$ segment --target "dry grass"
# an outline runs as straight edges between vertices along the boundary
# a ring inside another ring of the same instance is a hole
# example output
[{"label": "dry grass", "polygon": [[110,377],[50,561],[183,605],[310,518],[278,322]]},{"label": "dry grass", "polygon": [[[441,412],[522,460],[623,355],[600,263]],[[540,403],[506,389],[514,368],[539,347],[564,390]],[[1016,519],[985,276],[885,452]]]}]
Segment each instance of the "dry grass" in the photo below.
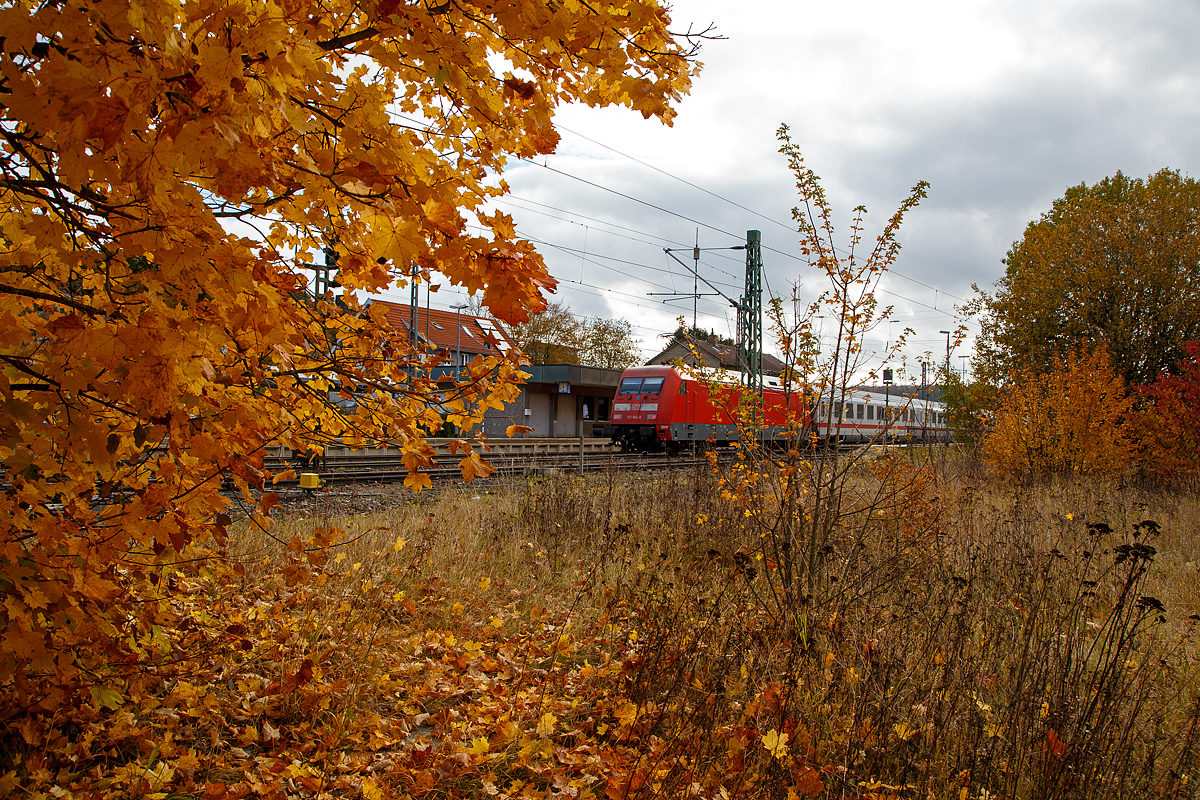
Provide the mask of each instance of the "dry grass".
[{"label": "dry grass", "polygon": [[[296,653],[321,653],[320,668],[348,670],[358,688],[341,705],[372,707],[379,672],[420,674],[404,657],[430,630],[511,642],[545,628],[573,631],[581,660],[619,656],[635,631],[636,643],[609,684],[591,687],[596,697],[618,695],[654,713],[620,742],[645,749],[658,782],[628,781],[628,795],[708,793],[877,797],[1192,797],[1195,774],[1200,656],[1194,640],[1200,612],[1200,497],[1111,482],[1057,480],[1024,487],[994,481],[972,465],[942,457],[926,501],[938,510],[915,533],[889,520],[872,540],[888,552],[837,552],[829,567],[859,586],[855,601],[809,608],[801,637],[783,629],[763,588],[766,565],[755,558],[758,536],[723,502],[707,472],[544,479],[487,490],[445,491],[435,503],[408,503],[379,514],[341,519],[283,518],[271,533],[293,550],[244,531],[230,555],[247,569],[243,582],[266,596],[287,598],[280,569],[310,561],[314,531],[336,523],[345,540],[309,565],[325,584],[294,611],[296,635],[310,638]],[[787,732],[787,746],[773,755],[761,743],[768,731]],[[259,663],[279,680],[296,671],[293,663]]]}]

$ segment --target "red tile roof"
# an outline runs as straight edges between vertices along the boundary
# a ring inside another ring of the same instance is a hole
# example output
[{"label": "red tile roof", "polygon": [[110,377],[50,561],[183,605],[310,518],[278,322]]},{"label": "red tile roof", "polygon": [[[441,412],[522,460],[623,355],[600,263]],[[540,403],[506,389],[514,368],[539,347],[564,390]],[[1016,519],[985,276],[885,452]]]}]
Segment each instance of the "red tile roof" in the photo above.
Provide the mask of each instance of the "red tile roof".
[{"label": "red tile roof", "polygon": [[[485,317],[478,317],[464,313],[431,309],[427,313],[426,309],[417,307],[417,332],[421,342],[428,341],[436,349],[453,351],[458,343],[462,353],[497,355],[497,348],[486,341],[489,334],[500,343],[500,350],[515,347],[515,343],[500,323]],[[370,304],[383,306],[389,323],[398,330],[409,331],[411,306],[382,300],[372,300]],[[461,323],[461,338],[456,332],[456,323]]]},{"label": "red tile roof", "polygon": [[[695,359],[688,346],[690,344],[695,346],[702,356],[707,356],[704,360],[711,366],[732,370],[740,370],[741,361],[737,346],[713,343],[702,339],[693,339],[686,342],[676,340],[672,341],[665,350],[650,359],[646,364],[666,364],[680,357],[687,363],[694,363]],[[780,360],[765,352],[762,357],[762,369],[765,374],[779,375],[785,365]]]}]

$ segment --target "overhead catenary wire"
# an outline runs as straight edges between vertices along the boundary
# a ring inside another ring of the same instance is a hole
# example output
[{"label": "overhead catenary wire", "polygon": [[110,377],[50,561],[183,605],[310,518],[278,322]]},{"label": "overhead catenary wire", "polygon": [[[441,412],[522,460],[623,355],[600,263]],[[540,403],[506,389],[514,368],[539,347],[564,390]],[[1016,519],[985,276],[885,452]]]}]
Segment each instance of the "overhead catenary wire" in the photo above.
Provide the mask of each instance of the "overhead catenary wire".
[{"label": "overhead catenary wire", "polygon": [[588,141],[614,153],[697,190],[740,209],[755,216],[791,231],[795,232],[794,226],[784,223],[745,206],[730,199],[635,157],[585,135],[559,125],[558,128]]},{"label": "overhead catenary wire", "polygon": [[[794,231],[794,227],[741,204],[601,142],[560,125],[559,128],[668,177],[788,230]],[[724,235],[737,238],[735,234],[629,195],[608,188],[529,158],[517,157],[521,160],[655,209],[691,222]],[[889,269],[888,273],[960,302],[966,302],[963,298],[914,278],[894,269]],[[764,250],[810,265],[812,262],[788,252],[763,245]],[[936,311],[942,311],[934,306],[912,300],[889,290],[880,290],[900,299],[918,304]],[[419,126],[426,123],[389,110],[390,115]],[[424,128],[415,127],[411,129],[440,135],[426,124]],[[768,283],[768,292],[774,297],[769,285],[769,279],[764,276]],[[574,213],[561,209],[554,209],[566,213]],[[469,138],[459,134],[456,138]],[[849,252],[842,248],[837,248],[844,253]],[[665,241],[671,240],[655,236]],[[441,154],[448,158],[450,154]],[[946,314],[952,317],[957,315]]]},{"label": "overhead catenary wire", "polygon": [[[606,287],[599,286],[582,281],[576,281],[568,279],[558,279],[560,283],[567,283],[594,288],[638,301],[642,301],[642,297]],[[609,269],[631,279],[645,282],[644,279],[614,269],[586,258],[586,262],[601,268]],[[550,243],[540,242],[551,248],[566,250],[573,253],[578,253],[577,250],[562,247]],[[642,302],[637,302],[636,306],[653,310],[657,310],[657,306],[647,306]],[[649,287],[670,290],[670,287],[649,283]],[[721,307],[724,305],[708,301],[712,306]],[[598,254],[588,254],[594,257]],[[713,316],[711,313],[705,316]],[[529,239],[536,242],[539,240]]]},{"label": "overhead catenary wire", "polygon": [[[623,192],[618,191],[527,157],[517,157],[519,160],[592,187],[680,219],[687,221],[711,231],[736,239],[740,238],[737,234]],[[609,147],[587,137],[582,137],[618,154],[726,202],[789,229],[790,227],[771,218],[665,171],[647,164],[614,148]],[[920,301],[907,297],[889,289],[880,287],[878,291],[907,303],[923,307],[957,320],[957,315]],[[912,278],[893,269],[888,269],[888,274],[910,281],[939,294],[964,302],[962,298]],[[764,245],[761,249],[810,266],[811,261],[791,253]],[[398,113],[388,110],[392,116],[420,125],[420,121],[408,118]],[[765,278],[768,292],[773,298],[774,294],[769,283],[769,278]],[[549,206],[544,206],[564,213],[571,214],[575,213]],[[433,129],[426,128],[426,132],[437,134]],[[663,237],[653,236],[664,241],[672,241]],[[572,131],[567,131],[575,135],[580,135]],[[638,231],[644,235],[653,235]]]},{"label": "overhead catenary wire", "polygon": [[[532,237],[527,237],[529,241],[575,255],[582,255],[584,261],[589,264],[647,284],[653,288],[670,289],[670,287],[648,281],[642,277],[630,274],[593,260],[595,258],[603,258],[650,269],[655,269],[638,263],[595,253],[583,253],[578,249],[543,241]],[[603,286],[599,286],[582,280],[573,280],[569,278],[555,278],[559,283],[591,288],[598,291],[589,293],[600,297],[600,292],[627,298],[631,305],[648,310],[655,311],[659,310],[658,305],[647,305],[644,301],[644,297]],[[721,320],[721,317],[713,313],[705,312],[704,316],[712,320]],[[706,301],[710,306],[721,308],[724,304]]]},{"label": "overhead catenary wire", "polygon": [[[618,191],[527,158],[521,160],[563,176],[678,218],[701,226],[707,229],[737,239],[736,234],[676,212],[655,204]],[[887,289],[879,288],[878,291],[895,297],[904,301],[925,307],[935,311],[942,311],[934,306],[909,298]],[[790,253],[767,246],[762,246],[762,249],[811,266],[812,262]],[[888,270],[888,274],[893,274],[899,277],[907,277],[893,270]],[[927,287],[949,297],[955,297],[949,293]],[[955,315],[946,312],[946,316],[954,317]],[[767,290],[770,294],[769,282]]]},{"label": "overhead catenary wire", "polygon": [[[510,205],[521,210],[555,219],[615,237],[638,243],[660,248],[662,243],[683,247],[684,243],[651,233],[630,228],[581,214],[512,195],[509,195],[502,199],[496,199],[492,202]],[[593,222],[660,240],[653,242],[640,239],[589,226],[579,222],[534,209],[523,208],[508,201],[514,197],[522,202],[528,203]],[[710,269],[736,280],[741,277],[708,263]],[[722,258],[730,258],[719,251],[710,254]],[[644,264],[646,269],[658,269]]]},{"label": "overhead catenary wire", "polygon": [[[529,158],[518,157],[523,161],[632,201],[685,220],[730,237],[737,238],[736,234],[694,219],[633,196],[603,186]],[[793,230],[792,226],[788,225],[693,183],[593,139],[563,127],[558,126],[570,133],[680,182],[789,230]],[[893,269],[888,269],[890,274],[961,302],[967,302],[962,298],[932,286]],[[764,245],[762,249],[811,266],[812,262],[797,255]],[[904,301],[917,304],[935,311],[941,310],[922,302],[913,300],[886,289],[879,290]],[[419,122],[389,111],[391,115],[418,124]],[[769,277],[764,275],[769,295],[774,296],[769,284]],[[561,209],[554,209],[564,213],[574,213]],[[947,312],[946,316],[957,317]],[[655,236],[665,241],[671,240]],[[845,253],[844,248],[837,248]]]},{"label": "overhead catenary wire", "polygon": [[[620,229],[650,237],[672,244],[680,244],[680,243],[664,237],[660,237],[650,233],[634,229],[616,225],[602,220],[573,212],[567,210],[518,197],[517,199],[523,202],[529,203],[553,210],[565,214],[573,215],[594,222],[611,225]],[[907,303],[918,305],[936,312],[939,316],[955,318],[957,316],[935,306],[931,306],[921,301],[915,300],[888,289],[880,287],[879,291],[888,295],[894,297]],[[651,270],[660,271],[665,271],[658,268],[643,264],[613,257],[605,256],[594,252],[589,254],[602,258],[609,259]],[[593,229],[588,226],[590,230],[595,230],[603,232],[613,236],[620,236],[634,242],[655,246],[659,246],[656,243],[622,236],[602,229]],[[547,242],[530,238],[530,240],[560,249],[576,252],[580,251],[562,245],[557,245]],[[533,213],[543,214],[562,221],[582,225],[582,223],[575,223],[571,220],[557,217],[535,209],[524,209]],[[730,273],[710,264],[708,266],[712,269],[733,278],[738,277]],[[768,283],[768,292],[773,297],[775,296],[769,285],[769,278],[764,278]],[[739,288],[732,284],[724,283],[719,284],[728,288]],[[723,253],[717,252],[718,257],[733,259]],[[926,287],[942,294],[949,294],[931,287]],[[894,274],[890,270],[888,274]]]},{"label": "overhead catenary wire", "polygon": [[[923,307],[935,312],[941,316],[957,319],[957,315],[915,299],[910,298],[886,288],[879,287],[877,291],[895,298],[904,302]],[[597,253],[593,252],[588,254],[594,256],[613,260],[647,269],[658,271],[665,271],[660,269],[643,264],[613,257],[604,256]],[[576,249],[530,238],[530,241],[543,244],[576,253],[581,252]],[[571,212],[549,206],[544,206],[561,212],[570,214]],[[728,288],[738,288],[735,285],[724,283],[719,284]],[[718,268],[714,268],[716,271],[721,272],[731,277],[736,277]],[[773,298],[775,295],[771,290],[768,283],[768,292]],[[653,237],[662,239],[664,241],[671,242],[671,240],[660,237]],[[637,277],[635,276],[630,276],[626,273],[619,273],[624,274],[628,277]],[[669,288],[658,285],[657,288]],[[656,285],[647,281],[652,287]],[[648,242],[642,242],[646,244],[652,244]],[[652,234],[644,234],[652,236]]]},{"label": "overhead catenary wire", "polygon": [[[792,232],[797,232],[794,224],[782,222],[775,218],[762,213],[665,170],[590,137],[559,125],[560,129],[661,174],[762,219]],[[966,302],[964,299],[925,283],[895,270],[889,270],[889,273],[936,292],[945,295],[961,302]],[[770,248],[763,248],[768,250],[804,261],[804,260],[790,254]],[[842,252],[848,254],[844,248],[836,248]]]},{"label": "overhead catenary wire", "polygon": [[[662,272],[675,276],[670,270],[655,267],[613,256],[607,256],[593,251],[589,252],[580,249],[553,243],[526,235],[525,238],[529,241],[536,244],[542,244],[573,255],[580,255],[592,257],[629,265],[656,272]],[[647,280],[640,276],[635,275],[601,264],[595,264],[618,274],[637,280],[642,280],[652,287],[666,289],[670,288]],[[718,285],[733,289],[741,288],[737,285],[713,281]]]}]

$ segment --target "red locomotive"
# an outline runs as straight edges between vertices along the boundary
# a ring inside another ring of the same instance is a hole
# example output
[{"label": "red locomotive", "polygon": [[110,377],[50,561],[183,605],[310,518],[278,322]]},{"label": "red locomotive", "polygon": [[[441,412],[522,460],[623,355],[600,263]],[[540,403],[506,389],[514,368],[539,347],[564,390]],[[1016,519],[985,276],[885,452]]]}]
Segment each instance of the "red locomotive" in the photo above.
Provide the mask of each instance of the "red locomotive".
[{"label": "red locomotive", "polygon": [[[735,414],[742,388],[739,384],[717,383],[711,393],[706,383],[683,376],[670,366],[645,366],[627,369],[622,375],[611,411],[612,441],[624,451],[677,451],[689,443],[710,441],[725,445],[739,438]],[[810,414],[801,391],[786,392],[779,378],[765,376],[763,394],[764,422],[762,436],[773,439],[792,429],[803,436],[810,419]]]}]

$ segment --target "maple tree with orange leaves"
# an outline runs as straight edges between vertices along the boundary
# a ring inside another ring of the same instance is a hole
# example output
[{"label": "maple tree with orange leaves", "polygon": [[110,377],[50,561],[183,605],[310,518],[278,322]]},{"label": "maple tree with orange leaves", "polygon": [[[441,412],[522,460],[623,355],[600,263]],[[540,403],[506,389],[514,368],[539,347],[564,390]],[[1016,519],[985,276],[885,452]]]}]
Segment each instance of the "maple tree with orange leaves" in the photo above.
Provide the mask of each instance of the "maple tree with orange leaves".
[{"label": "maple tree with orange leaves", "polygon": [[[435,356],[415,350],[357,297],[436,272],[482,297],[496,317],[516,322],[542,307],[554,283],[532,245],[517,238],[510,217],[486,211],[486,201],[507,191],[501,176],[507,160],[554,151],[553,111],[559,104],[622,105],[668,123],[694,72],[694,37],[672,35],[666,10],[653,0],[604,3],[338,2],[164,0],[66,5],[18,0],[0,9],[0,102],[0,460],[4,464],[0,678],[4,708],[52,708],[105,683],[105,676],[164,656],[179,619],[157,598],[162,567],[219,553],[231,516],[221,482],[232,479],[257,526],[268,533],[275,495],[265,490],[264,447],[339,440],[353,447],[389,440],[405,449],[413,489],[425,487],[432,451],[423,437],[442,426],[428,375]],[[441,407],[461,430],[517,394],[519,361],[498,356],[476,360]],[[335,247],[342,298],[310,295],[305,267]],[[464,444],[463,475],[484,472],[478,453]]]}]

